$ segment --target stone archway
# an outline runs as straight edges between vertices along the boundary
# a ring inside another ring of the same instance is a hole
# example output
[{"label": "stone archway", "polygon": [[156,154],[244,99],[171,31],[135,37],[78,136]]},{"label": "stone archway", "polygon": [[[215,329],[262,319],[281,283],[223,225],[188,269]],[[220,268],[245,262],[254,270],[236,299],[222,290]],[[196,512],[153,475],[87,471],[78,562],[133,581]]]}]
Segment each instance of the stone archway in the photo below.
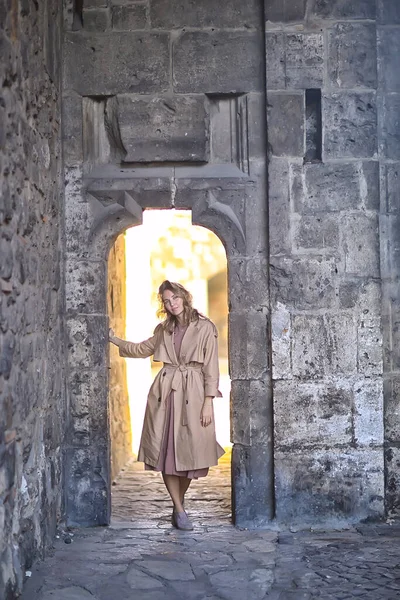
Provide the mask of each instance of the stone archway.
[{"label": "stone archway", "polygon": [[[108,379],[108,356],[106,300],[107,279],[106,268],[108,253],[117,236],[127,228],[141,223],[143,208],[176,208],[192,210],[192,223],[208,228],[220,238],[226,249],[228,269],[229,325],[229,359],[232,384],[231,400],[232,458],[232,508],[235,525],[256,527],[263,525],[273,517],[273,483],[272,414],[268,347],[269,343],[268,286],[266,256],[266,233],[265,210],[260,210],[260,196],[259,181],[243,173],[239,176],[204,168],[150,168],[92,171],[90,176],[83,179],[84,187],[79,190],[86,201],[80,204],[85,213],[80,215],[81,244],[66,256],[66,327],[69,344],[69,392],[70,412],[65,467],[66,498],[65,504],[68,523],[78,525],[102,525],[110,523],[110,505],[109,432],[107,399]],[[80,181],[69,183],[74,188]],[[259,218],[253,219],[256,210]]]}]

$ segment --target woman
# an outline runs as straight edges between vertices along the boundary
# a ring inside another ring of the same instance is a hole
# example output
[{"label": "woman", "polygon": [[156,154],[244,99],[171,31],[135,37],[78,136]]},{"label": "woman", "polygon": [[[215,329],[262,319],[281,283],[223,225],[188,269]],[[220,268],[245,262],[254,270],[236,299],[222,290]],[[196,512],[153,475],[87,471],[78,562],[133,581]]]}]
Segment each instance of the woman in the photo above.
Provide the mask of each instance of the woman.
[{"label": "woman", "polygon": [[192,296],[182,285],[164,280],[158,291],[160,307],[157,315],[165,318],[156,328],[152,337],[140,343],[128,342],[117,338],[110,329],[110,341],[119,347],[119,354],[124,357],[143,358],[154,355],[154,360],[164,362],[163,367],[156,377],[149,391],[139,452],[138,460],[145,463],[145,468],[162,472],[163,479],[174,506],[172,517],[172,524],[179,529],[192,530],[193,526],[184,509],[184,496],[193,478],[207,476],[209,467],[217,464],[224,451],[216,441],[213,411],[213,398],[221,395],[218,389],[219,377],[217,331],[214,324],[192,307]]}]

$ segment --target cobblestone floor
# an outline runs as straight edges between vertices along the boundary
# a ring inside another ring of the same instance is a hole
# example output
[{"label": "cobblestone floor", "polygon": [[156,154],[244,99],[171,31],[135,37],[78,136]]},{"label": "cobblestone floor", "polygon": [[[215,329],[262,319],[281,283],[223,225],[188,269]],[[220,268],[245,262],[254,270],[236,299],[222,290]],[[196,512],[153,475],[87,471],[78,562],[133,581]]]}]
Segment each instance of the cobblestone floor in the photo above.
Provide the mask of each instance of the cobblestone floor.
[{"label": "cobblestone floor", "polygon": [[194,532],[179,532],[170,524],[171,506],[158,473],[141,471],[141,465],[134,463],[128,466],[113,488],[113,521],[110,527],[63,532],[56,541],[53,555],[35,567],[26,584],[22,600],[297,600],[362,598],[367,600],[400,599],[400,524],[365,525],[343,531],[306,531],[295,533],[284,531],[239,531],[230,524],[230,492],[229,461],[225,460],[219,467],[212,470],[208,478],[194,482],[187,496],[187,509],[195,525]]}]

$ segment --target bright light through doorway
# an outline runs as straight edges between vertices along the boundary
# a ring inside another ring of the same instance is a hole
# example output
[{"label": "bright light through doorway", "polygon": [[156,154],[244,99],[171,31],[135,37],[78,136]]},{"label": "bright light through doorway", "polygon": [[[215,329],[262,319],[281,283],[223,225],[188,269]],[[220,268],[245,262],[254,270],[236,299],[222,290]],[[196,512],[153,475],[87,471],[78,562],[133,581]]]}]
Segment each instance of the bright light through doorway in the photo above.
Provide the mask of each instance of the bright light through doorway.
[{"label": "bright light through doorway", "polygon": [[[224,398],[214,399],[217,438],[220,444],[226,448],[230,447],[229,403],[230,385],[228,370],[227,343],[227,314],[226,255],[222,244],[215,234],[204,228],[191,225],[191,211],[157,210],[145,210],[143,217],[143,225],[126,231],[126,339],[137,342],[150,337],[157,323],[156,311],[158,307],[157,296],[157,288],[164,279],[179,282],[190,290],[194,298],[194,306],[216,323],[219,333],[221,381],[219,386]],[[161,366],[148,359],[127,360],[127,374],[132,433],[133,452],[137,455],[143,421],[147,394],[153,378]]]}]

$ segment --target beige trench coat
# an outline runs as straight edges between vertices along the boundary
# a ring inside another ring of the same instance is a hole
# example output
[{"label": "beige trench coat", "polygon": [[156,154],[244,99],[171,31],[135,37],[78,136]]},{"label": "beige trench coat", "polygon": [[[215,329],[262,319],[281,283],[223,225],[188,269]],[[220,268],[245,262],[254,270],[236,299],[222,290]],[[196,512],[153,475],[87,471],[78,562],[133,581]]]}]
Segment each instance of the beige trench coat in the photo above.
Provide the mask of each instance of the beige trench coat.
[{"label": "beige trench coat", "polygon": [[196,470],[216,465],[224,451],[216,440],[214,420],[208,427],[201,427],[200,416],[205,396],[222,396],[218,390],[219,378],[217,331],[212,322],[201,317],[197,322],[190,323],[182,341],[179,361],[175,353],[172,336],[158,324],[152,337],[140,343],[124,341],[119,348],[120,357],[145,358],[154,354],[154,360],[163,362],[164,366],[157,375],[149,391],[139,452],[137,459],[153,467],[157,466],[163,437],[166,413],[166,401],[171,391],[174,390],[174,434],[176,467],[178,471]]}]

